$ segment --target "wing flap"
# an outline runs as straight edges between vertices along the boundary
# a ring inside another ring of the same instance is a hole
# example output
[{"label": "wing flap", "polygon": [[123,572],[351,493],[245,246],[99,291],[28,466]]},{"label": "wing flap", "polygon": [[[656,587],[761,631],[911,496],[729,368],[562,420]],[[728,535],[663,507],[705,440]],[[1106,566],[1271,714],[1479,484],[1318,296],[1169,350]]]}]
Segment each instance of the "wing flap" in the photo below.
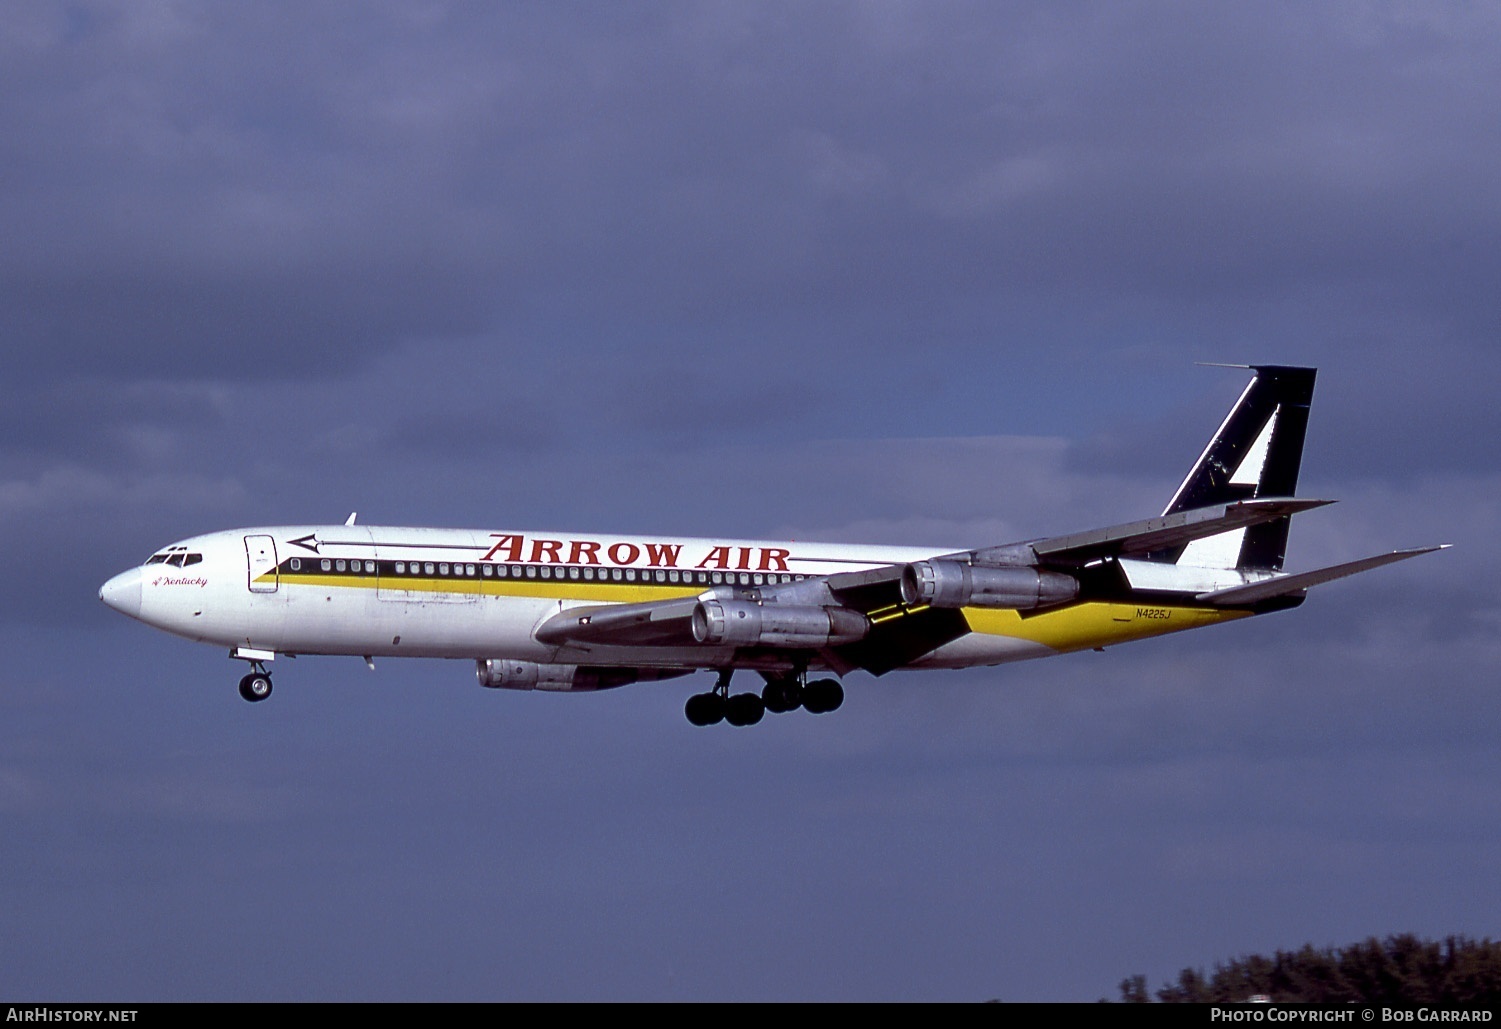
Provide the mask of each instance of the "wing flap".
[{"label": "wing flap", "polygon": [[878,676],[907,664],[966,634],[970,628],[961,611],[930,608],[922,608],[875,625],[866,639],[837,648],[836,655],[848,668],[863,667]]}]

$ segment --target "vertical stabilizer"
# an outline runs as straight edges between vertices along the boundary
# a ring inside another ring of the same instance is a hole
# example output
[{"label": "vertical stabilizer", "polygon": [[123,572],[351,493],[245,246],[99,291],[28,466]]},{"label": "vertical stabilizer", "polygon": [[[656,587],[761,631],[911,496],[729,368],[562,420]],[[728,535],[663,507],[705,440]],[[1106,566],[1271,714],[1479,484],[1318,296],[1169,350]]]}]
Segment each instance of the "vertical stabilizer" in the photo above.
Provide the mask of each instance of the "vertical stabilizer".
[{"label": "vertical stabilizer", "polygon": [[[1253,367],[1253,378],[1171,500],[1164,515],[1217,504],[1264,497],[1291,497],[1295,495],[1316,369],[1267,365]],[[1282,569],[1291,519],[1286,517],[1192,542],[1178,549],[1154,555],[1156,559],[1198,567]]]}]

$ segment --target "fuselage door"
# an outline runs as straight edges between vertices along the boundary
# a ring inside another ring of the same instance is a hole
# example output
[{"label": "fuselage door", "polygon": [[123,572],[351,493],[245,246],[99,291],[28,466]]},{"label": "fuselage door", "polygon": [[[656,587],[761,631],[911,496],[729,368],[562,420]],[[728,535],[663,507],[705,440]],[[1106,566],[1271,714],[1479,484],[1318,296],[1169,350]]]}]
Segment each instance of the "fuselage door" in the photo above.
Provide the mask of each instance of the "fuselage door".
[{"label": "fuselage door", "polygon": [[273,537],[266,535],[249,535],[244,537],[247,560],[249,591],[259,593],[273,593],[277,591],[279,583],[275,545]]}]

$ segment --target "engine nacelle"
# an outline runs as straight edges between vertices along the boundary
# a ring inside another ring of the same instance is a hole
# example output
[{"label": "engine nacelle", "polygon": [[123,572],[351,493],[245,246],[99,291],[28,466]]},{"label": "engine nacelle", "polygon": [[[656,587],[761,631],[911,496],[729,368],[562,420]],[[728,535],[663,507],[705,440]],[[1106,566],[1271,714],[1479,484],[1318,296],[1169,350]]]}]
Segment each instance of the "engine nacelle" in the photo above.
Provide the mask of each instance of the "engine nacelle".
[{"label": "engine nacelle", "polygon": [[699,602],[691,616],[692,633],[698,642],[712,645],[788,647],[814,649],[858,641],[868,633],[871,624],[863,614],[844,608],[806,605],[762,604],[742,600],[710,599]]},{"label": "engine nacelle", "polygon": [[562,692],[589,692],[623,686],[640,680],[646,670],[627,668],[595,668],[572,665],[496,659],[479,659],[477,663],[477,677],[481,686],[492,688]]},{"label": "engine nacelle", "polygon": [[1078,580],[1069,574],[1027,566],[1007,567],[987,567],[946,560],[930,560],[908,565],[903,572],[901,587],[903,601],[909,605],[924,604],[937,608],[981,607],[1025,610],[1065,603],[1077,597],[1079,590]]}]

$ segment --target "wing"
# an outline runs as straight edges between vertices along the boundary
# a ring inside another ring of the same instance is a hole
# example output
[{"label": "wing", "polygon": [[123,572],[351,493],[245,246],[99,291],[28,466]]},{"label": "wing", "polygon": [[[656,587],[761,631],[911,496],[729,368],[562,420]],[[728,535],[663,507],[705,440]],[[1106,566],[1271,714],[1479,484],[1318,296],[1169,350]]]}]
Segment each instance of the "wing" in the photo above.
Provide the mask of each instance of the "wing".
[{"label": "wing", "polygon": [[1198,508],[1095,530],[952,555],[981,564],[1030,564],[1061,567],[1082,565],[1099,559],[1143,556],[1234,530],[1261,524],[1334,503],[1329,500],[1282,498],[1260,498]]},{"label": "wing", "polygon": [[535,632],[537,640],[550,645],[575,644],[622,646],[683,646],[693,644],[692,617],[700,599],[693,597],[633,604],[584,606],[568,608],[544,622]]},{"label": "wing", "polygon": [[[542,624],[535,633],[539,641],[553,645],[706,647],[745,646],[816,652],[837,671],[863,667],[879,673],[912,661],[969,630],[960,610],[919,603],[903,585],[911,566],[892,565],[761,587],[719,587],[695,597],[633,604],[580,606],[565,609]],[[946,556],[945,560],[981,565],[1071,566],[1106,556],[1142,553],[1280,517],[1326,503],[1306,500],[1253,500],[1174,514],[1095,531]]]},{"label": "wing", "polygon": [[[536,629],[537,640],[550,645],[699,648],[721,661],[724,648],[785,654],[795,663],[817,659],[841,674],[860,667],[879,675],[913,661],[970,632],[964,608],[1009,608],[1029,614],[1095,598],[1096,567],[1117,561],[1160,569],[1169,582],[1154,589],[1181,594],[1184,601],[1214,606],[1246,606],[1301,592],[1307,587],[1443,548],[1435,547],[1406,550],[1294,575],[1264,569],[1213,588],[1196,585],[1203,573],[1190,569],[1176,585],[1174,564],[1136,560],[1213,536],[1266,523],[1329,504],[1333,501],[1289,498],[1260,498],[1213,505],[1089,531],[943,555],[910,564],[896,564],[761,587],[722,586],[692,597],[634,604],[577,606],[561,611]],[[1111,572],[1112,590],[1130,594],[1133,583]]]}]

